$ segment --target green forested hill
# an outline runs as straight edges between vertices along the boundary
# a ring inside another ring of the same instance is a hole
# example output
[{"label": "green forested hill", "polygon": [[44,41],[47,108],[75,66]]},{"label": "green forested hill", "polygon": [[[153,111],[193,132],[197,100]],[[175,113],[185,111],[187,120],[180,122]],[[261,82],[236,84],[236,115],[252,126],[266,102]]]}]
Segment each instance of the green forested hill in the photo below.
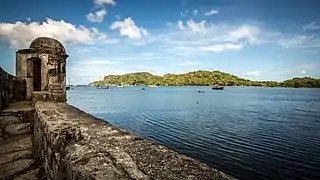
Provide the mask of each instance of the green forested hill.
[{"label": "green forested hill", "polygon": [[89,84],[91,85],[100,86],[112,84],[113,85],[151,85],[174,86],[210,86],[214,85],[231,86],[258,86],[281,87],[316,87],[320,88],[320,79],[311,78],[309,77],[299,78],[295,78],[281,82],[267,81],[252,81],[245,79],[226,73],[218,71],[198,71],[190,72],[183,74],[167,74],[163,76],[158,76],[145,72],[131,73],[123,75],[113,75],[105,76],[104,80],[100,81],[95,81]]}]

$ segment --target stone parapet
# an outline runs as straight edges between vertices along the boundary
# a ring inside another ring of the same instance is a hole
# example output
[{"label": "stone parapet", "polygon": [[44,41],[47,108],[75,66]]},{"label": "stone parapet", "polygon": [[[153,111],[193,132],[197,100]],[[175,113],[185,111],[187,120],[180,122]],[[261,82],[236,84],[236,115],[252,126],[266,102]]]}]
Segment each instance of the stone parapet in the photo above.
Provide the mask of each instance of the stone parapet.
[{"label": "stone parapet", "polygon": [[32,99],[33,103],[34,104],[39,101],[44,101],[61,102],[66,102],[66,99],[64,94],[60,93],[51,92],[45,91],[35,91],[34,93],[33,91],[33,95]]},{"label": "stone parapet", "polygon": [[197,179],[235,179],[215,169],[186,156],[179,154],[168,148],[149,140],[144,139],[131,134],[121,129],[115,127],[104,121],[94,117],[76,108],[65,103],[57,103],[40,101],[35,104],[36,116],[34,126],[34,140],[36,147],[38,156],[44,163],[44,168],[48,179],[66,179],[70,180],[95,179],[181,179],[186,180]]},{"label": "stone parapet", "polygon": [[0,109],[1,109],[7,106],[9,103],[14,102],[25,100],[26,92],[26,82],[20,78],[14,76],[10,74],[5,71],[0,67]]}]

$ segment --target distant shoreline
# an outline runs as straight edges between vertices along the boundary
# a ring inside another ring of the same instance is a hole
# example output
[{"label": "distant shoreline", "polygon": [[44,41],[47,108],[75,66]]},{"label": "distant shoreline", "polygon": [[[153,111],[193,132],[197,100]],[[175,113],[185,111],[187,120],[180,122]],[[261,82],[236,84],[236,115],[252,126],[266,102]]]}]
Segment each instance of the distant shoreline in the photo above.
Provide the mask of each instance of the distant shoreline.
[{"label": "distant shoreline", "polygon": [[97,86],[106,86],[111,84],[114,85],[140,85],[173,86],[211,86],[215,85],[226,86],[235,86],[274,87],[281,87],[304,88],[320,88],[320,79],[313,78],[309,77],[298,78],[294,78],[280,82],[272,81],[253,81],[246,79],[241,78],[237,76],[228,73],[217,71],[204,71],[200,70],[181,74],[167,74],[163,76],[159,76],[146,72],[142,72],[132,73],[121,75],[111,75],[105,76],[103,80],[91,82],[89,85]]},{"label": "distant shoreline", "polygon": [[[293,87],[277,86],[246,86],[242,85],[244,86],[223,86],[226,87],[254,87],[261,88],[265,87],[274,88],[286,88],[297,89],[302,88],[315,89],[320,88],[320,87]],[[212,85],[210,86],[211,85],[206,86],[208,85],[167,85],[169,86],[164,85],[160,85],[156,87],[213,87]],[[127,85],[129,86],[124,85],[124,87],[128,88],[129,87],[147,87],[150,85]],[[81,85],[77,87],[84,87],[88,86],[93,87],[91,86],[97,87],[98,87],[98,86],[87,84],[89,85]],[[107,86],[112,87],[116,87],[119,85],[115,86],[109,85],[104,85]],[[78,86],[74,86],[72,87],[76,87]]]}]

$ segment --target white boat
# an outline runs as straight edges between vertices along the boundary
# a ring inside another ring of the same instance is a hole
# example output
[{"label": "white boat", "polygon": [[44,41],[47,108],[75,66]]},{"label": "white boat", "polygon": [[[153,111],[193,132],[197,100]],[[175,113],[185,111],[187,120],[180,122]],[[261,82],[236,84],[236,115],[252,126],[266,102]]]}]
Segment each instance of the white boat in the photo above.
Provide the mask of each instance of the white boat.
[{"label": "white boat", "polygon": [[155,85],[149,85],[149,87],[158,87]]}]

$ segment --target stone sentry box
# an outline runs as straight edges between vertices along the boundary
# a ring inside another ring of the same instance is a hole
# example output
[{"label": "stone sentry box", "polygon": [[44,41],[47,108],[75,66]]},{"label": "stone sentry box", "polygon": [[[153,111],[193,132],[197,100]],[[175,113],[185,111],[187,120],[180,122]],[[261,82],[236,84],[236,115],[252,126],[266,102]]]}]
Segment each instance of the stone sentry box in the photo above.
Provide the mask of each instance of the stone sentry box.
[{"label": "stone sentry box", "polygon": [[49,101],[66,102],[66,60],[68,56],[63,45],[58,41],[52,38],[44,37],[39,37],[32,41],[30,45],[29,49],[24,49],[16,51],[16,71],[17,77],[21,77],[21,78],[26,80],[26,84],[27,88],[26,93],[26,99],[36,101],[40,100]]}]

